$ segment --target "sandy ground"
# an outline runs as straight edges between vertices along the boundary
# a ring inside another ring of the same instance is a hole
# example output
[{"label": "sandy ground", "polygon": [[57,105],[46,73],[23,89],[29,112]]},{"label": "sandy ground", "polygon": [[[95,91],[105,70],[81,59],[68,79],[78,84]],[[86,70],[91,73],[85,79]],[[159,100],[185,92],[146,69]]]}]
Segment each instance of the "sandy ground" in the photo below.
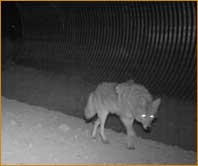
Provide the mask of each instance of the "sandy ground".
[{"label": "sandy ground", "polygon": [[154,141],[142,139],[138,137],[135,139],[136,145],[136,150],[129,150],[126,148],[125,135],[121,133],[117,133],[109,129],[106,129],[106,134],[110,141],[110,144],[102,144],[99,137],[95,140],[90,137],[90,132],[92,128],[92,123],[87,124],[81,119],[58,112],[40,107],[26,104],[15,100],[12,100],[2,97],[2,116],[3,126],[2,135],[3,135],[2,142],[2,162],[8,164],[33,164],[45,164],[49,163],[54,164],[66,164],[73,163],[77,164],[96,163],[151,163],[188,164],[192,164],[196,162],[196,153],[191,151],[186,151],[174,146],[168,146]]}]

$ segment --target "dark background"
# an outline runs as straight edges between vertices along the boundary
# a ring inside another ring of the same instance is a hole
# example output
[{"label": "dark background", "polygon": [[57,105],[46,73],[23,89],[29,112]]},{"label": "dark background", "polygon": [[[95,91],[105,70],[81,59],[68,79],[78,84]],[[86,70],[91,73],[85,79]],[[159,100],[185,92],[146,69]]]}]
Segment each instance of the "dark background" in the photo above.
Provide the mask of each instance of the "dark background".
[{"label": "dark background", "polygon": [[[162,105],[161,112],[161,124],[167,132],[169,129],[173,135],[169,135],[170,141],[167,141],[166,135],[159,132],[162,129],[156,129],[156,134],[152,135],[153,139],[160,133],[160,140],[170,143],[177,144],[188,149],[195,149],[196,117],[196,28],[196,19],[197,11],[195,2],[2,2],[2,67],[3,71],[8,70],[13,64],[36,68],[43,71],[61,73],[65,74],[69,71],[74,71],[78,70],[86,72],[91,70],[92,74],[87,74],[87,79],[91,84],[96,85],[102,81],[114,81],[118,82],[125,81],[131,78],[147,87],[154,97],[163,97],[164,108]],[[174,107],[166,111],[167,105],[166,101],[173,100],[178,102],[173,102]],[[182,107],[182,102],[184,106],[191,105],[184,112],[174,108],[178,106]],[[169,117],[173,117],[174,129],[166,124],[171,118]],[[180,137],[175,142],[171,142],[171,137]],[[184,141],[189,134],[193,136],[188,141]],[[176,135],[175,130],[180,130]],[[6,94],[4,87],[2,92]],[[187,110],[190,115],[186,116]]]}]

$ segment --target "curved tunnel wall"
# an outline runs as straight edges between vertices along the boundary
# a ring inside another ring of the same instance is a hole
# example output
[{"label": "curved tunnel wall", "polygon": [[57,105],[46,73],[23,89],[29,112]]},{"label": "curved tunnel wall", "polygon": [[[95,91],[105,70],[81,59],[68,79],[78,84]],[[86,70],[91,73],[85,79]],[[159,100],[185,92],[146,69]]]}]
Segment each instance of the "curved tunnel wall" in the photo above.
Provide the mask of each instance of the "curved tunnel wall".
[{"label": "curved tunnel wall", "polygon": [[[6,64],[7,66],[9,61],[15,60],[15,58],[17,55],[17,53],[21,44],[20,42],[22,37],[22,31],[21,20],[18,9],[17,8],[15,4],[16,3],[9,2],[7,3],[2,3],[2,41],[3,39],[2,46],[2,63],[5,68]],[[12,56],[10,56],[11,54]],[[13,57],[13,60],[12,58]]]},{"label": "curved tunnel wall", "polygon": [[[47,63],[51,61],[56,62],[69,63],[87,65],[97,68],[97,80],[125,81],[127,79],[132,78],[148,87],[154,93],[158,95],[164,94],[170,96],[180,97],[189,100],[195,100],[196,88],[196,3],[192,2],[157,2],[153,3],[149,2],[130,2],[132,3],[122,2],[112,3],[108,2],[77,3],[73,2],[63,3],[30,3],[25,2],[21,3],[17,3],[21,16],[23,28],[23,45],[19,59],[41,59]],[[107,71],[117,71],[112,74],[106,75]]]}]

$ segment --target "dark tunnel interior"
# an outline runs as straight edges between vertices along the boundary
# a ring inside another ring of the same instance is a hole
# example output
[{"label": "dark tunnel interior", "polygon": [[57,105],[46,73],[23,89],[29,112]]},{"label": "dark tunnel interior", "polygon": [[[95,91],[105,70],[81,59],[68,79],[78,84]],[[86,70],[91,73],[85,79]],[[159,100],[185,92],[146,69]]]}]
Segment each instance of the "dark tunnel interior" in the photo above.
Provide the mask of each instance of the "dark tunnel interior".
[{"label": "dark tunnel interior", "polygon": [[[33,68],[40,71],[66,75],[77,75],[77,81],[82,82],[81,77],[92,86],[80,89],[81,85],[77,84],[77,93],[83,96],[82,103],[78,108],[73,108],[69,114],[82,118],[82,112],[89,92],[94,89],[96,85],[103,81],[116,82],[123,82],[127,80],[132,79],[148,88],[154,98],[162,97],[163,99],[159,114],[159,121],[157,121],[153,134],[146,135],[137,124],[136,129],[142,137],[149,138],[172,144],[176,144],[184,148],[195,150],[196,146],[196,55],[196,40],[197,36],[196,31],[197,10],[195,2],[2,2],[2,70],[3,74],[2,79],[2,95],[7,97],[14,98],[10,89],[16,92],[15,98],[20,100],[20,96],[17,92],[16,87],[8,87],[4,78],[6,72],[10,70],[13,66],[22,66],[26,68]],[[123,130],[122,127],[118,129],[116,119],[108,120],[107,126],[111,126],[115,130]],[[59,110],[64,112],[65,105],[60,100],[55,104]],[[40,101],[31,101],[36,104],[54,108],[55,106],[44,104]],[[174,123],[174,127],[167,125],[170,123]],[[164,138],[168,134],[170,138]],[[193,137],[187,137],[189,134]],[[173,106],[169,103],[174,103]]]}]

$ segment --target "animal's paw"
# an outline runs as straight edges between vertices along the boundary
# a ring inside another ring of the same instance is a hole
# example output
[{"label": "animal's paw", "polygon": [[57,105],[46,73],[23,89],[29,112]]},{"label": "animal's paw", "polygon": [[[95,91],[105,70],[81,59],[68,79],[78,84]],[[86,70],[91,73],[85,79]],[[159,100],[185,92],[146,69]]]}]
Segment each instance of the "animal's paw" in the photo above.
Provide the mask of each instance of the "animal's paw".
[{"label": "animal's paw", "polygon": [[103,140],[102,138],[102,143],[106,144],[110,144],[110,141],[108,140]]},{"label": "animal's paw", "polygon": [[91,138],[95,140],[97,137],[95,135],[91,135]]},{"label": "animal's paw", "polygon": [[106,139],[101,139],[102,143],[105,144],[110,144],[110,141]]},{"label": "animal's paw", "polygon": [[126,147],[130,150],[135,150],[135,146],[133,145],[129,145]]}]

